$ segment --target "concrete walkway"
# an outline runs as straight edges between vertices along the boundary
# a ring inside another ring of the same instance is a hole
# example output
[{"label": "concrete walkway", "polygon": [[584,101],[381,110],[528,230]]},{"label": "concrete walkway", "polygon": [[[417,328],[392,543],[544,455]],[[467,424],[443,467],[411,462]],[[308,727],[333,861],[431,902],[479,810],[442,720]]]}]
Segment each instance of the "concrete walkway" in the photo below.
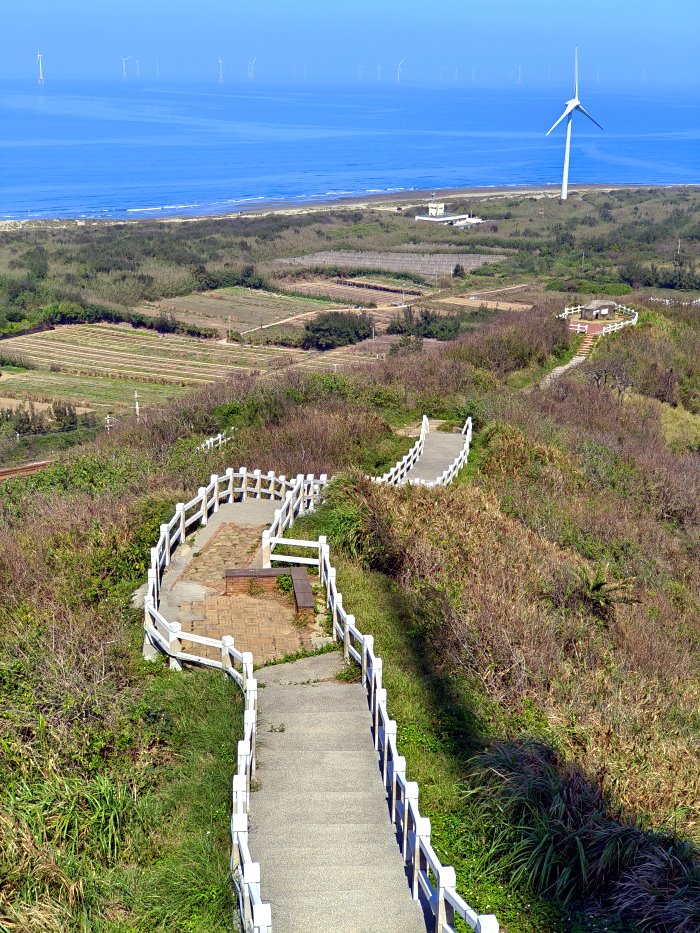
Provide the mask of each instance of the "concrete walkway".
[{"label": "concrete walkway", "polygon": [[259,790],[251,798],[251,848],[260,865],[264,897],[271,903],[273,931],[282,933],[425,933],[426,925],[421,906],[412,899],[389,814],[372,739],[365,690],[357,683],[338,682],[335,674],[343,668],[342,656],[336,652],[259,670],[259,719],[257,753]]},{"label": "concrete walkway", "polygon": [[[341,681],[335,676],[345,667],[339,651],[259,669],[257,767],[250,808],[250,848],[261,869],[262,897],[271,904],[274,933],[426,933],[426,920],[421,903],[412,899],[405,868],[389,816],[388,804],[373,743],[366,693],[360,684]],[[220,601],[237,599],[221,595],[224,589],[223,569],[234,564],[261,566],[260,540],[262,529],[269,525],[280,502],[249,499],[242,503],[223,506],[189,542],[179,547],[162,581],[161,613],[195,632]],[[434,480],[450,465],[465,444],[463,435],[432,432],[427,436],[424,454],[408,478]],[[242,630],[235,633],[238,650],[252,650],[256,663],[267,654],[253,613],[243,607]],[[269,612],[276,639],[284,634]]]},{"label": "concrete walkway", "polygon": [[455,459],[464,446],[465,440],[463,435],[450,433],[430,431],[426,438],[424,451],[421,457],[407,475],[407,483],[416,480],[422,480],[428,482],[436,480],[449,466]]}]

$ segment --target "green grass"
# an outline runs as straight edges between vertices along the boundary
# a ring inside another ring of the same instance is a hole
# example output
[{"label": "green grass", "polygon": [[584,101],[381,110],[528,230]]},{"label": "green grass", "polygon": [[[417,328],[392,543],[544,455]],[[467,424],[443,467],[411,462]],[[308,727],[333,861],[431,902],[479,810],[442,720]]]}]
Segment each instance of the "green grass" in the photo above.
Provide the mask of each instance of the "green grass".
[{"label": "green grass", "polygon": [[[443,863],[456,869],[459,893],[479,912],[494,912],[507,933],[581,933],[623,930],[614,920],[571,912],[562,903],[535,896],[526,885],[510,883],[504,860],[491,859],[490,840],[498,836],[497,827],[482,823],[484,812],[470,805],[466,789],[473,757],[483,750],[485,743],[503,732],[536,735],[542,726],[538,712],[524,709],[508,721],[475,681],[463,676],[443,676],[429,664],[415,602],[387,575],[367,570],[332,546],[332,558],[345,607],[354,614],[360,630],[375,637],[375,651],[384,659],[384,685],[387,689],[389,713],[397,721],[399,752],[406,757],[408,778],[419,783],[421,815],[431,818],[432,844]],[[331,541],[348,537],[343,526],[356,520],[350,515],[342,516],[333,505],[296,522],[293,529],[295,537],[312,538],[325,533]]]},{"label": "green grass", "polygon": [[110,880],[113,891],[112,904],[104,911],[116,919],[90,928],[114,931],[178,930],[202,933],[231,930],[236,903],[229,877],[231,778],[236,769],[237,742],[242,732],[242,701],[237,687],[217,671],[189,670],[174,674],[164,670],[154,678],[138,712],[152,724],[155,739],[166,742],[170,753],[154,775],[149,804],[149,831],[136,860],[114,872]]},{"label": "green grass", "polygon": [[511,375],[507,382],[508,387],[514,390],[525,389],[537,384],[547,375],[556,368],[570,362],[576,354],[584,339],[582,335],[577,334],[572,336],[569,347],[561,353],[550,357],[541,365],[533,365],[524,370],[520,370]]}]

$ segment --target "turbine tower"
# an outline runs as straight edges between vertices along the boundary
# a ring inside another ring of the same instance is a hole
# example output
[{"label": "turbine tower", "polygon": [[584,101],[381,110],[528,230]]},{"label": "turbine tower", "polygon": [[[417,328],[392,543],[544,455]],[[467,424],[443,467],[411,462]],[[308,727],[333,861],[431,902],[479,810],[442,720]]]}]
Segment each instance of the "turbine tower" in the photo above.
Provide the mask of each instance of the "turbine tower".
[{"label": "turbine tower", "polygon": [[127,80],[126,63],[134,56],[130,55],[131,56],[123,57],[121,58],[122,66],[122,80]]},{"label": "turbine tower", "polygon": [[43,65],[43,54],[39,51],[37,52],[38,70],[38,86],[44,86]]},{"label": "turbine tower", "polygon": [[401,69],[406,59],[405,56],[397,66],[397,84],[400,84],[401,80]]},{"label": "turbine tower", "polygon": [[219,78],[218,76],[219,83],[223,83],[224,79],[223,72],[223,63],[220,55],[218,60],[219,68]]},{"label": "turbine tower", "polygon": [[574,97],[566,102],[565,110],[562,115],[549,130],[545,136],[549,136],[556,127],[566,118],[567,120],[564,163],[561,192],[561,201],[567,200],[568,194],[568,182],[573,112],[577,110],[587,117],[602,130],[602,126],[585,110],[579,99],[578,51],[576,48],[575,53],[575,82]]},{"label": "turbine tower", "polygon": [[255,65],[258,56],[256,55],[248,64],[248,79],[252,82],[255,78]]}]

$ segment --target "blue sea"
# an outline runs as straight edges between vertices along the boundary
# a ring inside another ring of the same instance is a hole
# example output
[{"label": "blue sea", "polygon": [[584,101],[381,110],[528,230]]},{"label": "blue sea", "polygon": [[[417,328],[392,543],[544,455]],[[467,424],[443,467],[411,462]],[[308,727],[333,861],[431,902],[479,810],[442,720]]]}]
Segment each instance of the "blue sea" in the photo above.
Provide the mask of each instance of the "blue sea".
[{"label": "blue sea", "polygon": [[[98,85],[88,83],[5,86],[0,89],[0,219],[55,218],[137,218],[231,212],[278,202],[298,203],[418,189],[556,184],[560,181],[564,140],[563,126],[547,139],[545,133],[561,113],[568,93],[560,88],[532,90],[519,86],[498,90],[442,84],[431,88],[371,84],[343,87],[236,85],[172,85],[132,81]],[[695,184],[700,182],[700,105],[696,96],[645,88],[634,94],[621,91],[606,93],[597,88],[581,97],[605,133],[579,115],[574,124],[570,184]]]}]

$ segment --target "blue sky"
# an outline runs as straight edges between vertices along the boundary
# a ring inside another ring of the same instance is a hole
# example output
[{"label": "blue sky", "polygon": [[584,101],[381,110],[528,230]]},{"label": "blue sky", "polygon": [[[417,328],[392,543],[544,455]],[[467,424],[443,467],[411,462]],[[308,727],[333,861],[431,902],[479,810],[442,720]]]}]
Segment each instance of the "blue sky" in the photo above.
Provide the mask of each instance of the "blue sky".
[{"label": "blue sky", "polygon": [[210,80],[221,53],[228,81],[245,80],[247,61],[257,54],[256,75],[258,81],[287,81],[305,74],[307,81],[327,83],[376,80],[380,64],[384,82],[396,80],[396,64],[405,56],[402,80],[406,86],[444,81],[490,85],[516,84],[569,87],[574,47],[580,46],[582,81],[600,91],[634,83],[649,86],[699,86],[700,70],[695,64],[700,22],[697,0],[675,0],[671,5],[649,0],[590,0],[574,3],[551,0],[401,0],[196,0],[35,0],[5,4],[0,42],[0,78],[33,79],[37,45],[41,46],[48,78],[117,78],[120,55],[134,55],[129,67],[133,71],[138,57],[143,80],[154,74],[157,58],[163,80]]}]

